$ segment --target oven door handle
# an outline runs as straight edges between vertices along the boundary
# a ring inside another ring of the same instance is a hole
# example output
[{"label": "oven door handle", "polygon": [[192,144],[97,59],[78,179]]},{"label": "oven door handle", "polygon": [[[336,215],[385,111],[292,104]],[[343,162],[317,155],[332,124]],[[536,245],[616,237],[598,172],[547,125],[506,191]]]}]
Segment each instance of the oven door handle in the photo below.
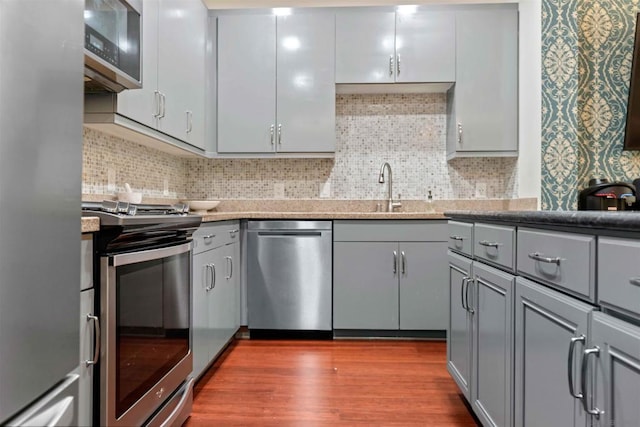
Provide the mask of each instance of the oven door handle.
[{"label": "oven door handle", "polygon": [[187,383],[184,393],[180,400],[172,412],[167,418],[161,425],[160,427],[171,427],[175,423],[182,412],[189,403],[192,402],[193,394],[193,386],[195,379],[191,378]]},{"label": "oven door handle", "polygon": [[110,257],[110,265],[115,266],[120,266],[161,259],[191,251],[192,242],[182,244],[169,247],[149,250],[131,253],[121,254]]}]

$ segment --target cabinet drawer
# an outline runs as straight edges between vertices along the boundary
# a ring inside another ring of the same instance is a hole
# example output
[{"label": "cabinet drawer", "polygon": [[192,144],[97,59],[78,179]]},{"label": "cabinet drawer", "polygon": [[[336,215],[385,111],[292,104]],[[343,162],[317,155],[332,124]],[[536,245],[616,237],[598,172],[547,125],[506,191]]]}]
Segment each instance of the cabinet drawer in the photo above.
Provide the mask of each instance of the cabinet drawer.
[{"label": "cabinet drawer", "polygon": [[474,256],[487,261],[504,267],[512,271],[515,269],[515,238],[516,234],[515,227],[490,225],[486,224],[476,223],[474,227]]},{"label": "cabinet drawer", "polygon": [[194,249],[193,253],[196,254],[234,242],[239,241],[239,229],[240,229],[238,221],[226,221],[217,223],[203,224],[193,235]]},{"label": "cabinet drawer", "polygon": [[81,240],[81,290],[85,290],[93,287],[93,238],[92,234],[83,234]]},{"label": "cabinet drawer", "polygon": [[468,223],[453,221],[449,221],[448,231],[448,246],[451,250],[471,256],[473,252],[473,232],[474,226],[472,223]]},{"label": "cabinet drawer", "polygon": [[520,228],[517,233],[517,272],[589,300],[595,303],[595,254],[596,244],[594,236],[569,233],[536,230]]},{"label": "cabinet drawer", "polygon": [[434,220],[428,221],[404,220],[344,220],[340,221],[334,221],[334,229],[333,231],[334,241],[358,241],[362,242],[371,241],[446,241],[447,226],[445,221]]},{"label": "cabinet drawer", "polygon": [[636,264],[640,258],[640,241],[618,238],[601,237],[598,241],[598,299],[600,303],[614,309],[620,309],[630,315],[640,316],[640,265]]}]

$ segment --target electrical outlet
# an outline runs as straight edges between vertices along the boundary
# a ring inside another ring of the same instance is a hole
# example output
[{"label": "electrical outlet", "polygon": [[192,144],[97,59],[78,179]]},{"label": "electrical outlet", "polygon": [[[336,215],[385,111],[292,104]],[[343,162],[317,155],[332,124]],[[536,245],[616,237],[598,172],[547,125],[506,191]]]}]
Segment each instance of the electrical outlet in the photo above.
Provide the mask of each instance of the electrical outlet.
[{"label": "electrical outlet", "polygon": [[275,183],[274,186],[274,198],[277,199],[284,199],[285,197],[285,188],[284,183]]},{"label": "electrical outlet", "polygon": [[331,195],[331,186],[330,182],[320,183],[320,198],[329,198]]},{"label": "electrical outlet", "polygon": [[478,198],[486,198],[487,196],[487,187],[485,182],[476,182],[475,189],[475,197]]},{"label": "electrical outlet", "polygon": [[165,178],[163,184],[163,196],[169,196],[169,182],[168,178]]},{"label": "electrical outlet", "polygon": [[107,175],[107,191],[110,192],[115,192],[116,190],[116,174],[115,169],[112,168],[108,168]]}]

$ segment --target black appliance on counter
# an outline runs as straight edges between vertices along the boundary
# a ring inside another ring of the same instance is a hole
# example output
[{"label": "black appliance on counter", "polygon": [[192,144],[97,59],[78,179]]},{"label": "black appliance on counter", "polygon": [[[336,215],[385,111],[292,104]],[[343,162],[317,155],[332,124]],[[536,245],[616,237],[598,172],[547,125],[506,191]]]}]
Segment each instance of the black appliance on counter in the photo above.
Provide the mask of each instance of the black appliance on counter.
[{"label": "black appliance on counter", "polygon": [[589,186],[579,193],[578,204],[578,210],[603,210],[610,211],[633,210],[636,206],[636,188],[634,185],[622,182],[610,182],[604,178],[592,178],[589,182]]}]

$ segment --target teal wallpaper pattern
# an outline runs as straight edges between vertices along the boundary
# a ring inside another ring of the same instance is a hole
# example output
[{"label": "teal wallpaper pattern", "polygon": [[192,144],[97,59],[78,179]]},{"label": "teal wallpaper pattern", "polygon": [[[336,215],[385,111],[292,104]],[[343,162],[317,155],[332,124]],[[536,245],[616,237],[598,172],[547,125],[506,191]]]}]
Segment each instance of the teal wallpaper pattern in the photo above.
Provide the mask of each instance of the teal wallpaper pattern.
[{"label": "teal wallpaper pattern", "polygon": [[542,110],[543,114],[542,133],[542,209],[572,210],[576,208],[577,194],[592,177],[604,177],[613,180],[630,181],[640,176],[640,152],[622,151],[636,15],[640,7],[640,0],[543,0],[542,33]]}]

